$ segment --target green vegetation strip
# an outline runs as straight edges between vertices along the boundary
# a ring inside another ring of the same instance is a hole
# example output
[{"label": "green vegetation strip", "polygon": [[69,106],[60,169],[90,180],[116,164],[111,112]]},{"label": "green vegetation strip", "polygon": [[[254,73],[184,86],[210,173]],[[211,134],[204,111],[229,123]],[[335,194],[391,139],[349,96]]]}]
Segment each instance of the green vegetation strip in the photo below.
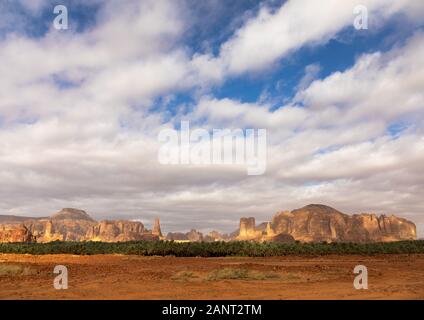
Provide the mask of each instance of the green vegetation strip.
[{"label": "green vegetation strip", "polygon": [[230,242],[194,243],[180,243],[164,241],[158,242],[147,242],[143,241],[114,243],[92,242],[61,242],[39,243],[0,243],[0,253],[27,254],[70,254],[79,255],[114,254],[156,256],[199,257],[212,257],[241,256],[260,257],[294,255],[313,255],[346,254],[372,255],[379,254],[411,254],[424,253],[424,239],[415,241],[405,241],[385,243],[304,243],[298,242],[289,244],[281,243]]}]

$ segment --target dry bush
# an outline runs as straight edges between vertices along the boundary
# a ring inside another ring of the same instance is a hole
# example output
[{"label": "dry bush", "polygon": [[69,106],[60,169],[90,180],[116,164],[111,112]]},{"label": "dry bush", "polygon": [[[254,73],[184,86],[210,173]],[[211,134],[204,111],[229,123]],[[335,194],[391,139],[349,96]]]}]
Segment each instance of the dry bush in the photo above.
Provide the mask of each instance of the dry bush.
[{"label": "dry bush", "polygon": [[34,274],[34,271],[29,267],[25,267],[20,265],[8,264],[0,264],[0,276],[14,276],[29,275]]}]

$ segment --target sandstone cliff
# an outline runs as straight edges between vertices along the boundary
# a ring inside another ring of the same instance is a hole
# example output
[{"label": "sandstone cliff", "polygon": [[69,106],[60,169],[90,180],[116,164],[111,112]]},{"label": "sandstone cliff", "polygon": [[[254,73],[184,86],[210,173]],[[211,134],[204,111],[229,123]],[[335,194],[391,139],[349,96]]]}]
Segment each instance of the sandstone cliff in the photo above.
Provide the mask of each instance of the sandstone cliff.
[{"label": "sandstone cliff", "polygon": [[325,241],[329,242],[340,241],[359,242],[412,240],[416,239],[416,227],[413,223],[405,219],[393,216],[388,217],[384,215],[378,216],[374,214],[359,214],[350,216],[330,207],[323,205],[317,205],[313,204],[290,212],[286,211],[278,213],[272,218],[271,229],[277,234],[286,234],[291,235],[294,239],[305,242],[314,242]]},{"label": "sandstone cliff", "polygon": [[121,242],[139,240],[143,240],[143,236],[145,232],[144,226],[141,222],[137,222],[121,220],[105,220],[91,227],[86,234],[85,237],[87,240],[107,242]]},{"label": "sandstone cliff", "polygon": [[[271,222],[265,222],[256,226],[255,218],[241,218],[239,229],[229,235],[222,235],[215,231],[203,236],[203,234],[193,229],[187,233],[168,233],[166,240],[199,242],[222,240],[226,241],[235,240],[267,241],[278,242],[292,242],[296,240],[304,242],[334,242],[338,241],[349,242],[358,242],[415,240],[417,236],[415,224],[401,217],[370,214],[363,214],[347,215],[328,206],[313,204],[296,210],[279,212],[273,217]],[[0,216],[0,242],[32,242],[71,241],[93,241],[114,242],[135,241],[139,240],[156,241],[163,239],[159,219],[156,219],[152,231],[147,230],[141,222],[122,220],[106,220],[98,222],[93,219],[84,211],[70,208],[65,208],[48,218],[32,218],[8,216]]]},{"label": "sandstone cliff", "polygon": [[158,218],[156,218],[154,222],[153,231],[152,229],[152,234],[153,234],[159,237],[159,238],[163,238],[163,237],[160,225],[160,219]]},{"label": "sandstone cliff", "polygon": [[[146,230],[141,222],[122,220],[106,220],[98,222],[91,218],[85,211],[71,208],[66,208],[54,214],[49,218],[29,218],[23,221],[20,219],[14,223],[11,221],[6,225],[0,225],[0,242],[15,242],[16,239],[23,239],[16,242],[28,242],[28,239],[38,242],[65,241],[90,241],[119,242],[141,240],[156,241],[160,239],[157,235],[153,235]],[[26,237],[22,227],[27,230],[28,235]]]},{"label": "sandstone cliff", "polygon": [[19,225],[4,225],[0,226],[0,243],[3,242],[34,242],[35,240],[32,234],[25,225],[21,224]]},{"label": "sandstone cliff", "polygon": [[251,217],[247,218],[241,218],[240,221],[239,229],[239,233],[237,237],[237,240],[254,240],[260,238],[262,235],[262,231],[261,231],[256,228],[255,218]]}]

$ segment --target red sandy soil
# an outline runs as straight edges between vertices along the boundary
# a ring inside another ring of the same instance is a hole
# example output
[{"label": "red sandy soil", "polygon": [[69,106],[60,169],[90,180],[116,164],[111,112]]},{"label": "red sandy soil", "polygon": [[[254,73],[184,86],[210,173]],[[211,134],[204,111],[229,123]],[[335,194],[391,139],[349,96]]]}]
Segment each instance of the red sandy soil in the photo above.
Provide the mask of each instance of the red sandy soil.
[{"label": "red sandy soil", "polygon": [[[0,299],[194,299],[424,299],[424,255],[382,255],[369,257],[341,255],[314,257],[293,256],[262,258],[202,258],[152,257],[111,255],[82,256],[68,255],[48,255],[42,256],[32,255],[0,254],[0,270],[12,266],[29,267],[29,274],[0,275]],[[257,273],[278,275],[276,279],[258,280],[207,280],[207,276],[212,272],[224,268],[247,269]],[[356,265],[367,265],[369,276],[369,290],[356,290],[353,286],[354,277],[353,270]],[[53,271],[55,265],[66,265],[69,273],[69,287],[66,291],[53,289],[53,280],[56,276]],[[180,276],[183,271],[190,275],[185,278]]]}]

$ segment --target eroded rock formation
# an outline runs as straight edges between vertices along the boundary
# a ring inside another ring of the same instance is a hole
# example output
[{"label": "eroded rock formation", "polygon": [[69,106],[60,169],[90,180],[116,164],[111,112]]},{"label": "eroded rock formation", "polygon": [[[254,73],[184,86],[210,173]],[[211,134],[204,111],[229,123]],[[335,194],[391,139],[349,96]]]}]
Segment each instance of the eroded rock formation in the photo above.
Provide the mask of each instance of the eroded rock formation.
[{"label": "eroded rock formation", "polygon": [[187,236],[187,237],[189,241],[194,242],[202,242],[203,240],[203,234],[194,229],[193,229],[185,235]]},{"label": "eroded rock formation", "polygon": [[215,230],[210,232],[205,236],[211,241],[223,241],[228,240],[229,236],[226,234],[222,234]]},{"label": "eroded rock formation", "polygon": [[374,214],[359,214],[350,216],[328,206],[312,204],[290,212],[284,211],[276,214],[272,220],[271,227],[275,234],[287,234],[292,236],[296,240],[307,242],[317,242],[321,241],[332,242],[338,241],[353,242],[388,241],[411,240],[416,239],[416,229],[415,224],[405,219],[393,216],[388,217],[384,215],[378,216]]},{"label": "eroded rock formation", "polygon": [[20,225],[2,225],[0,228],[0,242],[12,242],[10,243],[19,242],[34,242],[35,240],[34,236],[33,235],[29,229],[23,224],[18,224]]},{"label": "eroded rock formation", "polygon": [[169,241],[190,241],[185,233],[177,232],[169,232],[166,237],[166,240]]},{"label": "eroded rock formation", "polygon": [[[309,205],[296,210],[279,212],[273,217],[271,222],[265,222],[256,226],[255,218],[240,218],[240,228],[229,235],[223,235],[215,231],[203,236],[203,234],[193,229],[187,233],[168,233],[166,240],[194,242],[224,240],[224,241],[237,240],[284,242],[300,241],[305,242],[334,242],[338,241],[349,242],[358,242],[414,240],[417,236],[415,224],[408,220],[391,215],[391,216],[371,214],[363,214],[347,215],[333,208],[323,205]],[[76,209],[66,208],[48,218],[33,218],[10,216],[0,216],[0,242],[28,242],[75,241],[92,241],[115,242],[134,241],[141,240],[156,241],[164,239],[160,226],[160,220],[156,219],[152,231],[147,230],[141,222],[122,220],[106,220],[98,222],[93,219],[84,211]]]},{"label": "eroded rock formation", "polygon": [[85,234],[86,239],[94,241],[111,242],[121,242],[139,240],[143,240],[143,236],[145,233],[144,225],[140,222],[121,220],[104,220],[89,229],[89,232]]},{"label": "eroded rock formation", "polygon": [[[15,239],[29,239],[30,235],[33,241],[41,242],[62,241],[90,241],[119,242],[141,240],[156,241],[160,239],[157,235],[153,235],[146,230],[141,222],[122,220],[106,220],[98,222],[93,219],[84,211],[76,209],[67,208],[60,211],[47,219],[30,218],[23,221],[21,228],[17,223],[13,224],[13,220],[8,226],[6,231],[6,225],[0,226],[0,242],[14,242]],[[24,237],[23,227],[27,229],[28,235]],[[16,242],[26,242],[23,240]]]},{"label": "eroded rock formation", "polygon": [[273,228],[272,229],[271,224],[272,223],[268,222],[266,228],[266,236],[269,237],[273,237],[275,236],[275,232]]},{"label": "eroded rock formation", "polygon": [[239,233],[237,237],[238,240],[254,240],[260,238],[262,235],[262,231],[258,230],[256,230],[256,227],[255,218],[251,217],[247,218],[244,217],[240,219]]},{"label": "eroded rock formation", "polygon": [[152,230],[152,234],[153,234],[161,238],[163,237],[160,225],[160,219],[158,218],[156,218],[154,222],[154,225]]},{"label": "eroded rock formation", "polygon": [[271,236],[267,236],[264,240],[269,242],[284,243],[292,243],[296,241],[291,235],[282,233],[277,235]]}]

